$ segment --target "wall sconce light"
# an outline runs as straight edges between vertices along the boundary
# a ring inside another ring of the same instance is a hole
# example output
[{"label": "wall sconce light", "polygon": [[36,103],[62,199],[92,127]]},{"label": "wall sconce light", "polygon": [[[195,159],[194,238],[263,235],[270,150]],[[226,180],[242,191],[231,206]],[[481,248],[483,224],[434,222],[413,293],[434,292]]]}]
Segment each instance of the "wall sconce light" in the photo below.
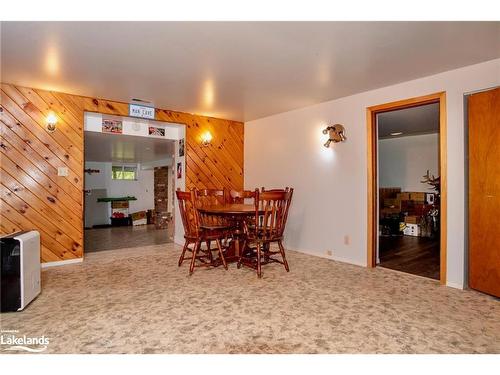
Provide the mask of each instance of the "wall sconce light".
[{"label": "wall sconce light", "polygon": [[203,147],[204,146],[208,146],[211,142],[212,138],[212,134],[208,131],[204,133],[203,133],[201,137]]},{"label": "wall sconce light", "polygon": [[57,119],[56,115],[53,112],[49,113],[49,114],[46,119],[47,124],[46,125],[46,130],[51,133],[53,133],[56,129]]},{"label": "wall sconce light", "polygon": [[346,139],[344,126],[340,124],[336,124],[334,125],[330,125],[325,129],[323,130],[323,134],[329,134],[329,138],[325,144],[323,145],[328,148],[332,142],[336,143],[345,141]]}]

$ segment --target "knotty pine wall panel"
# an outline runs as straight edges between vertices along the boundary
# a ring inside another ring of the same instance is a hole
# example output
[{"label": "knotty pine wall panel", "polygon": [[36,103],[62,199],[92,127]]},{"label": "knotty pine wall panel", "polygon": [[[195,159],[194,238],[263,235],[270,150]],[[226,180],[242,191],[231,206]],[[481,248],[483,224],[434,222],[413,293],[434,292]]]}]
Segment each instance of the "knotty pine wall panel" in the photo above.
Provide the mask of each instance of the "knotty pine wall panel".
[{"label": "knotty pine wall panel", "polygon": [[[42,262],[48,262],[74,259],[83,257],[83,223],[84,115],[86,111],[122,116],[128,116],[128,104],[120,102],[23,87],[1,83],[0,128],[0,233],[5,234],[21,230],[37,229],[40,233],[42,245]],[[213,118],[168,110],[156,109],[156,120],[186,124],[185,154],[186,158],[186,188],[216,188],[243,189],[243,153],[244,125],[240,122]],[[52,111],[58,116],[57,131],[49,134],[45,129],[45,118]],[[214,138],[209,146],[201,146],[201,135],[209,130]],[[67,167],[69,172],[65,178],[57,175],[57,167]]]}]

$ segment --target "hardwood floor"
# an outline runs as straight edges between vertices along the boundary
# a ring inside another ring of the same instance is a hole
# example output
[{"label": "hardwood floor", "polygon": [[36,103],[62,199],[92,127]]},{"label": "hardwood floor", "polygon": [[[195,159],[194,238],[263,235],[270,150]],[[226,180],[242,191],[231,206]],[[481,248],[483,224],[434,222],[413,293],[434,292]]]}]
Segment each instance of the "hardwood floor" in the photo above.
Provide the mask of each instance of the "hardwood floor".
[{"label": "hardwood floor", "polygon": [[167,229],[156,229],[154,225],[143,225],[139,226],[134,226],[114,227],[91,229],[85,229],[84,241],[85,245],[85,252],[94,252],[117,249],[155,245],[173,242],[171,230]]},{"label": "hardwood floor", "polygon": [[439,280],[440,264],[440,257],[439,238],[434,239],[423,237],[401,236],[379,236],[379,255],[380,261],[379,266],[404,272]]}]

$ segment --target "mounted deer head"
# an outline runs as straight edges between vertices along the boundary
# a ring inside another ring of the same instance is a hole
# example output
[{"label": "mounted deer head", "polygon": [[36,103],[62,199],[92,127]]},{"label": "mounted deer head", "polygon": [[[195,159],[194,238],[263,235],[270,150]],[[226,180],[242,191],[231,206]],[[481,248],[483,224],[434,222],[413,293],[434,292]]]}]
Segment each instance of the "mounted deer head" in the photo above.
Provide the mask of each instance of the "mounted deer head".
[{"label": "mounted deer head", "polygon": [[323,134],[329,134],[329,138],[327,142],[323,145],[328,148],[329,147],[331,142],[338,143],[338,142],[342,142],[346,140],[344,127],[340,124],[334,124],[336,125],[331,125],[327,127],[327,128],[323,130]]},{"label": "mounted deer head", "polygon": [[423,181],[422,179],[421,183],[425,183],[433,187],[433,189],[439,192],[440,190],[440,176],[436,177],[433,175],[431,176],[429,171],[428,169],[426,175],[423,176]]}]

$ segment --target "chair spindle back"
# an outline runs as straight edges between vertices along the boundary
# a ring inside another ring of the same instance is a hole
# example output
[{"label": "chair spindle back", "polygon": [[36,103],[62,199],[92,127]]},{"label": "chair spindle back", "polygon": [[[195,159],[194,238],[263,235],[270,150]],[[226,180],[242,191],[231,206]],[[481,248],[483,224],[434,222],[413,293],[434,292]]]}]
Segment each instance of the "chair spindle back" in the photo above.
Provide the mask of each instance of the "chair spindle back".
[{"label": "chair spindle back", "polygon": [[245,203],[245,199],[251,199],[255,200],[255,191],[243,190],[242,191],[230,190],[228,195],[227,198],[227,203],[232,204],[243,204]]},{"label": "chair spindle back", "polygon": [[265,191],[261,192],[256,188],[255,195],[255,236],[270,240],[282,238],[285,228],[292,197],[293,195],[293,188],[287,188],[284,190]]},{"label": "chair spindle back", "polygon": [[[223,190],[213,189],[203,189],[199,190],[195,189],[194,192],[194,197],[196,204],[196,208],[201,208],[205,207],[212,206],[224,205],[225,203],[227,193]],[[219,216],[207,214],[197,211],[200,225],[205,226],[220,226],[227,225],[227,220]]]},{"label": "chair spindle back", "polygon": [[180,214],[184,228],[185,232],[185,236],[190,237],[197,237],[199,233],[199,218],[197,210],[195,204],[195,198],[193,190],[186,192],[184,192],[177,188],[176,194],[180,210]]}]

